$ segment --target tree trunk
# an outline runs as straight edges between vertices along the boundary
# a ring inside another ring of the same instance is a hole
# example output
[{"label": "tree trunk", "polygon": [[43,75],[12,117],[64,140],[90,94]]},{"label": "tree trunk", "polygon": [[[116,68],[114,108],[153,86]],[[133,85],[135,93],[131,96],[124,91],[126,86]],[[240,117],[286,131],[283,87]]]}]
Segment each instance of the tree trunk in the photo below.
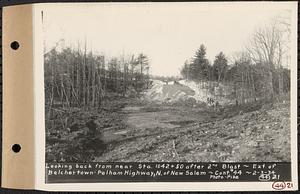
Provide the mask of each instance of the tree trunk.
[{"label": "tree trunk", "polygon": [[87,87],[86,82],[86,39],[85,41],[84,56],[82,72],[83,74],[83,85],[81,89],[82,89],[83,97],[82,102],[84,108],[86,105],[86,91]]}]

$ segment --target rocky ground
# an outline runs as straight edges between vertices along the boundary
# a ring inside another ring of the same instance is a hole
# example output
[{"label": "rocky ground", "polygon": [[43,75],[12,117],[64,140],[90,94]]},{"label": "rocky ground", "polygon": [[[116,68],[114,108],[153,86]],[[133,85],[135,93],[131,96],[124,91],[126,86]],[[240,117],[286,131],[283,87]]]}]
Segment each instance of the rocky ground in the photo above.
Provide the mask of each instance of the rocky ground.
[{"label": "rocky ground", "polygon": [[156,162],[169,162],[173,161],[190,162],[219,162],[223,161],[232,162],[267,161],[290,161],[290,106],[288,102],[278,104],[268,104],[258,103],[235,107],[225,107],[221,111],[204,105],[199,106],[159,104],[133,99],[115,99],[107,102],[103,108],[98,110],[92,110],[54,111],[52,118],[47,120],[46,157],[47,162],[72,162],[101,161]]}]

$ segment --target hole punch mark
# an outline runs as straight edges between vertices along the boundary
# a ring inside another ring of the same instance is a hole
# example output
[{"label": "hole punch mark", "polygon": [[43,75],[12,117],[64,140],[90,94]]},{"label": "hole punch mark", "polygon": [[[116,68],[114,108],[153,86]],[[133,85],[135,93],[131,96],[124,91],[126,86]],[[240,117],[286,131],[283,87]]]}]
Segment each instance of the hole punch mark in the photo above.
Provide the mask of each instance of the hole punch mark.
[{"label": "hole punch mark", "polygon": [[16,153],[20,152],[21,148],[22,147],[18,144],[14,144],[12,147],[12,150]]},{"label": "hole punch mark", "polygon": [[10,47],[14,50],[17,50],[20,46],[20,45],[17,41],[13,41],[10,46],[12,46]]}]

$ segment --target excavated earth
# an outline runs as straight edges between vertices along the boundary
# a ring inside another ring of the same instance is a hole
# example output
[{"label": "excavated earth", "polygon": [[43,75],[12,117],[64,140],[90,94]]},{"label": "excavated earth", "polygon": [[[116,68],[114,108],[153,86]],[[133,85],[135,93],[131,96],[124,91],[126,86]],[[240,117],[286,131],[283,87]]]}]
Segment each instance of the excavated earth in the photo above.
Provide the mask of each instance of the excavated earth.
[{"label": "excavated earth", "polygon": [[47,121],[46,158],[47,162],[82,162],[93,161],[102,162],[107,161],[112,162],[116,161],[139,162],[170,162],[174,161],[187,162],[222,162],[281,161],[290,161],[290,106],[289,102],[273,104],[258,103],[235,107],[225,107],[222,111],[206,106],[194,106],[167,104],[159,104],[130,98],[119,100],[120,99],[110,100],[101,110],[85,110],[62,111],[58,112]]},{"label": "excavated earth", "polygon": [[[187,107],[161,106],[144,106],[126,107],[122,109],[122,114],[125,114],[125,118],[126,127],[118,131],[109,133],[108,136],[112,136],[122,134],[122,137],[116,139],[109,150],[102,155],[95,158],[95,161],[110,161],[169,162],[173,161],[190,162],[228,162],[271,161],[290,161],[290,118],[288,104],[278,104],[273,106],[263,106],[261,109],[243,113],[243,110],[233,113],[231,109],[221,113],[208,109],[202,109]],[[232,116],[229,114],[237,114]]]}]

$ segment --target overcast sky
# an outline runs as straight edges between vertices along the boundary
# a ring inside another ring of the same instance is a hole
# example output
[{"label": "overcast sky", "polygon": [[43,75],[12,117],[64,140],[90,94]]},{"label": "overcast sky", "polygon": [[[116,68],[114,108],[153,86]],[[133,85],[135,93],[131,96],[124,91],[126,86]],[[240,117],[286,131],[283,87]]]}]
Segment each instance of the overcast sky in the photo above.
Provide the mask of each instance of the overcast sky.
[{"label": "overcast sky", "polygon": [[252,32],[257,28],[266,24],[275,16],[282,15],[289,13],[287,4],[270,3],[266,4],[244,3],[235,4],[231,3],[168,3],[158,3],[104,4],[94,3],[92,4],[50,4],[43,8],[45,40],[46,50],[52,48],[61,39],[65,39],[65,46],[77,47],[79,41],[82,46],[86,37],[87,41],[87,47],[95,52],[102,53],[108,56],[116,56],[143,53],[147,55],[150,59],[150,73],[156,75],[179,75],[179,71],[185,60],[194,56],[195,51],[199,48],[200,44],[204,44],[207,48],[207,57],[212,62],[216,54],[222,51],[229,57],[235,52],[243,49]]}]

